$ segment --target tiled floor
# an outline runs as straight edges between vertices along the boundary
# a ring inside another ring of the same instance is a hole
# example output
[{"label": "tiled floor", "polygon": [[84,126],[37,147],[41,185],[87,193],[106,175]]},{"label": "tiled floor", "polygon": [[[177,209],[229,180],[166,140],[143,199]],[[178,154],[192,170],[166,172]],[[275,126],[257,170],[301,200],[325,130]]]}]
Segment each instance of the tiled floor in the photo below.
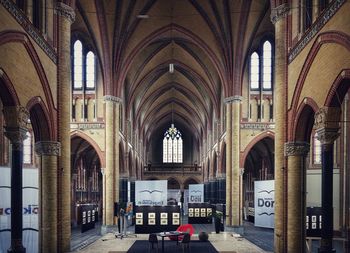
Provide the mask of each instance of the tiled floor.
[{"label": "tiled floor", "polygon": [[[268,252],[273,246],[273,230],[265,230],[254,232],[254,226],[245,224],[248,229],[246,231],[247,237],[236,237],[239,236],[230,232],[226,232],[218,234],[214,233],[214,225],[210,224],[195,224],[194,226],[196,233],[192,238],[192,240],[198,240],[198,233],[203,231],[209,233],[209,240],[216,249],[220,252],[255,253]],[[110,233],[103,236],[99,236],[100,226],[96,226],[95,230],[90,230],[84,233],[82,233],[77,229],[72,230],[72,239],[71,243],[72,247],[72,251],[86,253],[103,253],[126,252],[136,240],[148,240],[148,235],[146,234],[137,235],[137,238],[122,238],[124,239],[115,238],[114,234]],[[268,249],[266,251],[254,244],[250,240],[254,242],[262,243],[263,248]],[[127,231],[132,234],[134,227],[130,226]],[[186,220],[182,221],[186,223]]]}]

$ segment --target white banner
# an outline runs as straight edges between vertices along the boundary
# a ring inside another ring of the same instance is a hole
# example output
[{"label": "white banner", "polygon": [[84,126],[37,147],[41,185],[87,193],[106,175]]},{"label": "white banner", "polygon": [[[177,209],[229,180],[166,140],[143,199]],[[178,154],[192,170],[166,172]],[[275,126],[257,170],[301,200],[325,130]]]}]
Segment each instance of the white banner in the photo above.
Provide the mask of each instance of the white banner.
[{"label": "white banner", "polygon": [[[23,171],[23,243],[27,253],[37,253],[38,251],[38,185],[38,169],[34,168],[33,169],[25,168]],[[0,253],[6,253],[10,247],[11,239],[11,187],[11,170],[7,167],[0,167],[0,239]]]},{"label": "white banner", "polygon": [[148,181],[135,181],[135,202],[136,206],[160,206],[167,205],[167,180],[150,180]]},{"label": "white banner", "polygon": [[189,184],[189,196],[188,203],[203,203],[204,201],[204,184]]},{"label": "white banner", "polygon": [[255,181],[255,187],[254,191],[255,199],[255,226],[271,228],[274,228],[274,180],[267,180],[265,181]]}]

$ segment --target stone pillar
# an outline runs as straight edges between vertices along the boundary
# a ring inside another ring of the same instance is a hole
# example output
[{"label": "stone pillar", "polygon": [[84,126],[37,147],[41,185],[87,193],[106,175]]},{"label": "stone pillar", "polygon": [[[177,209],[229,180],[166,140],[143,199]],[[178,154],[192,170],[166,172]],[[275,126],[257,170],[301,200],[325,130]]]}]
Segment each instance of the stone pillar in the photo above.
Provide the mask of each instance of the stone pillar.
[{"label": "stone pillar", "polygon": [[315,115],[315,125],[317,137],[321,143],[322,151],[322,181],[321,185],[322,197],[322,217],[321,240],[321,245],[319,249],[319,253],[335,252],[332,245],[333,235],[333,167],[334,161],[333,156],[333,152],[334,141],[339,137],[339,124],[341,112],[339,107],[322,107]]},{"label": "stone pillar", "polygon": [[232,150],[232,161],[231,159],[232,164],[231,171],[232,169],[231,175],[232,173],[231,181],[232,193],[232,226],[237,227],[242,227],[241,202],[241,194],[240,196],[241,188],[241,182],[240,177],[241,179],[240,160],[240,121],[242,96],[233,96],[232,99],[232,132],[231,136],[232,140],[231,144]]},{"label": "stone pillar", "polygon": [[305,242],[305,227],[306,205],[305,201],[306,187],[305,180],[306,176],[305,159],[309,151],[309,144],[305,142],[290,142],[285,144],[285,154],[288,158],[288,189],[287,191],[288,195],[287,206],[288,210],[287,225],[287,252],[304,252]]},{"label": "stone pillar", "polygon": [[105,212],[106,208],[106,183],[105,172],[105,168],[101,168],[102,180],[102,210],[101,208],[102,216],[102,224],[106,224],[106,210]]},{"label": "stone pillar", "polygon": [[275,26],[275,71],[274,94],[275,101],[274,105],[275,115],[275,217],[274,240],[274,252],[280,253],[285,251],[286,227],[286,215],[285,213],[286,209],[284,192],[286,192],[284,181],[285,177],[284,171],[286,164],[283,147],[286,141],[287,105],[286,107],[287,99],[286,89],[287,85],[286,81],[287,71],[287,22],[286,17],[288,14],[290,9],[288,3],[284,3],[271,10],[271,20]]},{"label": "stone pillar", "polygon": [[22,190],[23,180],[23,173],[22,169],[23,161],[23,142],[26,137],[28,118],[29,120],[29,112],[24,107],[18,106],[10,106],[8,107],[4,107],[3,111],[6,125],[4,134],[10,141],[12,149],[11,160],[11,246],[7,253],[25,253],[26,251],[22,244],[23,214],[23,194]]},{"label": "stone pillar", "polygon": [[232,119],[231,115],[232,111],[232,104],[228,97],[225,101],[226,105],[226,225],[231,227],[232,223],[232,203],[231,186],[232,172],[231,168],[232,152],[232,140],[231,136],[232,132],[231,131]]},{"label": "stone pillar", "polygon": [[35,150],[39,157],[40,170],[40,194],[41,198],[40,203],[40,214],[39,247],[39,252],[48,252],[53,253],[57,252],[57,182],[57,159],[60,154],[60,143],[52,141],[40,141],[35,144]]},{"label": "stone pillar", "polygon": [[116,224],[114,220],[114,203],[117,202],[119,203],[119,105],[122,99],[109,95],[104,97],[105,103],[105,143],[106,157],[105,180],[105,188],[104,207],[105,217],[103,226],[105,227],[111,226]]},{"label": "stone pillar", "polygon": [[55,8],[55,12],[58,18],[58,43],[57,52],[58,56],[57,71],[58,81],[57,85],[58,97],[58,140],[61,144],[61,155],[58,161],[59,176],[58,179],[58,211],[57,215],[58,233],[58,252],[65,252],[70,251],[71,227],[71,196],[70,192],[71,188],[71,169],[70,130],[71,100],[70,102],[71,94],[71,24],[74,22],[75,16],[74,10],[69,6],[62,2],[58,2]]}]

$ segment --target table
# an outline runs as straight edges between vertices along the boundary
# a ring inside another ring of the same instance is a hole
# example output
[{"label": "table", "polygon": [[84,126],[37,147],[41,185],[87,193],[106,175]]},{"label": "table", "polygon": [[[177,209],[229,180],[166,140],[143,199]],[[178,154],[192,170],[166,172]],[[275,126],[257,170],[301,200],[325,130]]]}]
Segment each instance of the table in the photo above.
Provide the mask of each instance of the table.
[{"label": "table", "polygon": [[164,239],[165,237],[176,236],[176,241],[178,245],[178,239],[180,235],[184,235],[188,233],[184,232],[178,231],[170,231],[168,232],[163,232],[157,233],[157,237],[158,236],[162,237],[162,253],[164,253]]}]

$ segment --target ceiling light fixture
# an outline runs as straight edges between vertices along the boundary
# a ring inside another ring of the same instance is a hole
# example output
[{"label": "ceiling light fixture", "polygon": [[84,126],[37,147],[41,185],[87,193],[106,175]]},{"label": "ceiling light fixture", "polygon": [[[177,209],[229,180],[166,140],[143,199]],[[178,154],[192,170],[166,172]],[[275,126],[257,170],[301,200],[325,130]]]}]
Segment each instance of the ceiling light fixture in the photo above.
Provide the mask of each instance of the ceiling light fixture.
[{"label": "ceiling light fixture", "polygon": [[144,14],[141,14],[137,15],[137,18],[142,19],[148,19],[149,17],[149,15]]}]

